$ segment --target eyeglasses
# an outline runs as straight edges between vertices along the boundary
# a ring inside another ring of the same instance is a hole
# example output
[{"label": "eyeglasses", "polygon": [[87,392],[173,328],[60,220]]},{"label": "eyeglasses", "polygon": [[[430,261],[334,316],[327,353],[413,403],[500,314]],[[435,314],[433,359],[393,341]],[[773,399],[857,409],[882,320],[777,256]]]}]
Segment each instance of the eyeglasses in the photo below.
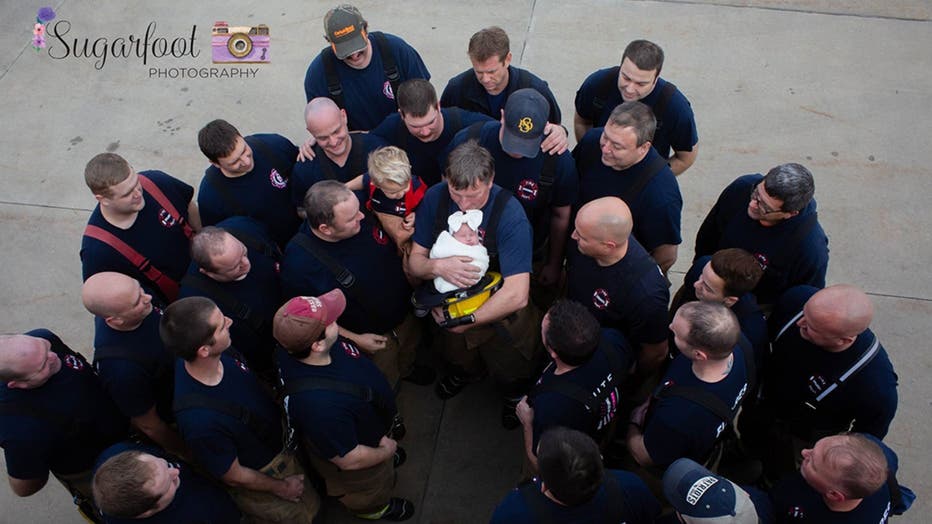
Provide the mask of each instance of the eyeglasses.
[{"label": "eyeglasses", "polygon": [[760,195],[760,191],[759,190],[761,183],[758,183],[754,188],[750,196],[751,200],[757,203],[757,205],[762,214],[769,214],[778,212],[782,211],[779,209],[773,209],[768,206],[763,200]]}]

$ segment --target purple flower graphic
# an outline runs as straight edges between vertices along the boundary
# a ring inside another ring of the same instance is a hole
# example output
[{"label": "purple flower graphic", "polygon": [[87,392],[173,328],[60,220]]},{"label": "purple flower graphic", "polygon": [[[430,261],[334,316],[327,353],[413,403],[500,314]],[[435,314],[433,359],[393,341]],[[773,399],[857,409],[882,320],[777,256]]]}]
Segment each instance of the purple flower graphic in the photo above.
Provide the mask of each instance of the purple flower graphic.
[{"label": "purple flower graphic", "polygon": [[42,23],[46,23],[52,20],[56,17],[54,10],[50,7],[43,7],[38,10],[37,15],[37,20]]},{"label": "purple flower graphic", "polygon": [[46,41],[42,35],[35,35],[32,41],[32,45],[36,48],[37,52],[40,48],[46,48]]}]

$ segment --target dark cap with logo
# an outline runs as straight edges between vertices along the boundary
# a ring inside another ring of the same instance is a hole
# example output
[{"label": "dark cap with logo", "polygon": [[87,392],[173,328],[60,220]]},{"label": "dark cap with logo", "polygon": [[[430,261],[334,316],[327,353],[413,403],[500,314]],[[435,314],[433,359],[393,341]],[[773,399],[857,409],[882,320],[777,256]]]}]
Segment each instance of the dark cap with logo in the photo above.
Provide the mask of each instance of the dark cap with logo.
[{"label": "dark cap with logo", "polygon": [[366,48],[368,42],[365,36],[365,28],[366,22],[358,9],[354,6],[344,3],[329,11],[324,18],[324,25],[326,38],[332,45],[334,52],[338,59],[342,60],[349,56]]},{"label": "dark cap with logo", "polygon": [[543,139],[543,133],[550,111],[549,103],[538,91],[528,88],[515,91],[508,97],[504,111],[504,121],[502,141],[502,148],[508,153],[533,158],[540,154],[540,145]]}]

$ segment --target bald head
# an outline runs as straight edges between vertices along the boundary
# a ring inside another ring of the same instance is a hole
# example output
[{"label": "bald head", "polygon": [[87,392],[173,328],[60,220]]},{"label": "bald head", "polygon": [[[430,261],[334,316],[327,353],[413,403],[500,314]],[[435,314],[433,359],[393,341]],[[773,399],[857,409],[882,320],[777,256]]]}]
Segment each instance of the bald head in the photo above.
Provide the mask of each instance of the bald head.
[{"label": "bald head", "polygon": [[615,197],[604,197],[592,201],[584,205],[580,210],[577,219],[585,222],[593,227],[593,232],[598,239],[604,241],[611,241],[621,245],[625,245],[634,225],[630,210],[622,199]]},{"label": "bald head", "polygon": [[82,287],[82,300],[86,309],[94,315],[103,318],[112,328],[125,330],[136,328],[151,311],[151,296],[145,293],[138,281],[124,274],[113,272],[101,272],[93,275],[87,279]]},{"label": "bald head", "polygon": [[0,381],[7,383],[22,380],[32,376],[40,366],[44,363],[50,344],[47,340],[27,335],[16,334],[14,335],[0,335]]},{"label": "bald head", "polygon": [[304,113],[306,124],[310,127],[313,122],[319,122],[325,119],[338,118],[340,114],[340,109],[332,99],[325,97],[319,97],[311,100],[307,103]]},{"label": "bald head", "polygon": [[860,289],[851,285],[841,284],[828,287],[817,292],[809,300],[806,305],[807,314],[817,317],[826,322],[830,330],[839,337],[855,337],[869,328],[873,315],[873,306],[868,296]]}]

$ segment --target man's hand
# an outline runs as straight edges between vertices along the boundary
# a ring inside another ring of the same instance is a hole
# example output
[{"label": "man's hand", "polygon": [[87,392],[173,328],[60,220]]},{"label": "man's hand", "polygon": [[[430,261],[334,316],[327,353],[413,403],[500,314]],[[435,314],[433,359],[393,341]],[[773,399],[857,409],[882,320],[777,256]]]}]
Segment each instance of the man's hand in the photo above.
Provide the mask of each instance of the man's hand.
[{"label": "man's hand", "polygon": [[359,348],[368,353],[375,353],[385,348],[387,343],[387,337],[371,333],[364,333],[358,335],[354,341],[359,347]]},{"label": "man's hand", "polygon": [[312,135],[299,147],[299,153],[297,157],[297,161],[301,162],[306,161],[312,161],[315,157],[315,153],[313,147],[316,143],[316,138]]},{"label": "man's hand", "polygon": [[398,445],[396,440],[392,439],[387,436],[383,436],[380,440],[379,444],[379,448],[383,448],[387,449],[390,455],[395,453]]},{"label": "man's hand", "polygon": [[[444,315],[442,305],[431,309],[431,314],[433,318],[438,325],[441,325],[446,319]],[[448,332],[453,333],[459,334],[463,333],[469,329],[474,325],[472,324],[464,324],[449,328],[445,328]]]},{"label": "man's hand", "polygon": [[534,410],[527,402],[527,396],[524,396],[516,407],[516,414],[522,425],[526,427],[530,427],[534,418]]},{"label": "man's hand", "polygon": [[297,502],[303,493],[304,489],[304,474],[299,475],[294,475],[287,477],[279,484],[273,492],[278,497],[288,501]]},{"label": "man's hand", "polygon": [[633,410],[630,417],[630,421],[639,426],[643,427],[644,421],[649,406],[650,398],[643,403],[637,407]]},{"label": "man's hand", "polygon": [[541,144],[541,150],[551,155],[560,155],[568,149],[568,140],[566,130],[562,127],[548,122],[543,130],[546,137]]},{"label": "man's hand", "polygon": [[558,282],[560,278],[560,272],[562,268],[561,261],[558,261],[554,263],[549,263],[541,268],[540,272],[537,276],[537,282],[543,286],[551,286]]},{"label": "man's hand", "polygon": [[481,277],[480,269],[471,263],[473,258],[464,256],[453,256],[440,259],[436,259],[436,269],[435,273],[446,281],[459,288],[469,287],[477,283]]},{"label": "man's hand", "polygon": [[412,212],[405,216],[402,222],[402,228],[408,231],[413,231],[415,224],[415,217],[416,213],[412,211]]}]

